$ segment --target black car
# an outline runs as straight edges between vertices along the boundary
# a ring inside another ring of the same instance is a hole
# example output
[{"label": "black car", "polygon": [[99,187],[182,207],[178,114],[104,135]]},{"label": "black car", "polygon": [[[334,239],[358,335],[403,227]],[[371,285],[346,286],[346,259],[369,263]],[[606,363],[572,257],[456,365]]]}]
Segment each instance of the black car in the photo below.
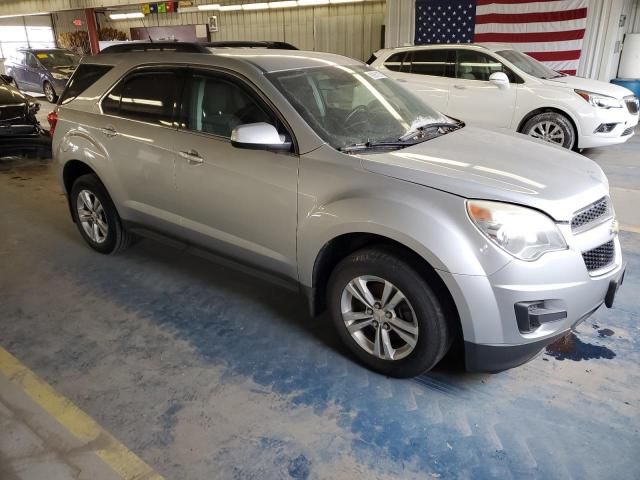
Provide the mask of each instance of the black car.
[{"label": "black car", "polygon": [[0,75],[0,157],[22,155],[51,156],[51,138],[46,130],[42,128],[35,115],[41,106],[31,98],[18,90],[12,77],[5,75]]}]

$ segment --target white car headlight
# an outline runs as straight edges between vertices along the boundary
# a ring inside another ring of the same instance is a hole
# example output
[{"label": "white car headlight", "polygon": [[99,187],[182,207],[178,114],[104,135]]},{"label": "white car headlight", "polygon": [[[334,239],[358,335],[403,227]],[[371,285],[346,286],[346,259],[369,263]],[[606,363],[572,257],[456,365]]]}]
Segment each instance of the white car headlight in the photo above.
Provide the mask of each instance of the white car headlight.
[{"label": "white car headlight", "polygon": [[567,245],[561,233],[551,218],[533,209],[495,201],[468,200],[466,204],[468,215],[471,220],[486,237],[513,256],[522,260],[533,261],[541,257],[544,253],[566,249]]},{"label": "white car headlight", "polygon": [[622,108],[623,106],[622,102],[616,98],[591,92],[580,90],[575,90],[576,93],[586,101],[596,108],[602,108],[606,109],[613,108]]},{"label": "white car headlight", "polygon": [[68,76],[63,74],[57,73],[52,73],[53,78],[57,80],[68,80],[69,78]]}]

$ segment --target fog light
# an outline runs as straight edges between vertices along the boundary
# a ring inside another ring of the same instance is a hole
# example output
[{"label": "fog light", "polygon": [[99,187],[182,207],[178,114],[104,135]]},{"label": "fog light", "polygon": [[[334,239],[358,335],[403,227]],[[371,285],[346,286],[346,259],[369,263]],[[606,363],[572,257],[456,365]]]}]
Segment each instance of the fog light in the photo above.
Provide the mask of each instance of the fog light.
[{"label": "fog light", "polygon": [[567,318],[567,314],[566,310],[545,306],[545,300],[538,301],[518,302],[514,304],[516,318],[520,332],[523,333],[529,333],[537,329],[544,323],[560,320]]},{"label": "fog light", "polygon": [[594,133],[608,133],[612,131],[618,124],[619,123],[603,123],[598,126],[594,131]]}]

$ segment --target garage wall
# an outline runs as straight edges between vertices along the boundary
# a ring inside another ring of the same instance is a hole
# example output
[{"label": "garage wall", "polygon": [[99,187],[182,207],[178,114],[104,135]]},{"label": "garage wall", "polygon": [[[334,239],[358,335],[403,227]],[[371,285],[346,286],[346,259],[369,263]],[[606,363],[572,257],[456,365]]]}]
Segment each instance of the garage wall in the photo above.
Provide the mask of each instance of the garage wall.
[{"label": "garage wall", "polygon": [[[144,20],[146,27],[161,26],[207,24],[207,18],[211,15],[217,16],[219,31],[211,34],[211,40],[272,40],[289,42],[301,49],[332,52],[363,60],[367,59],[373,51],[381,48],[381,32],[385,11],[385,0],[353,4],[271,10],[224,12],[207,12],[156,14],[147,15]],[[130,35],[130,28],[143,27],[142,22],[138,19],[118,21],[109,20],[105,15],[100,15],[98,19],[101,26],[107,26],[119,29]],[[241,1],[224,1],[225,4],[244,3]]]},{"label": "garage wall", "polygon": [[[84,10],[70,10],[68,11],[56,12],[51,15],[53,20],[56,36],[61,33],[77,31],[78,30],[87,31],[86,18]],[[72,24],[74,19],[79,19],[83,22],[79,28]]]}]

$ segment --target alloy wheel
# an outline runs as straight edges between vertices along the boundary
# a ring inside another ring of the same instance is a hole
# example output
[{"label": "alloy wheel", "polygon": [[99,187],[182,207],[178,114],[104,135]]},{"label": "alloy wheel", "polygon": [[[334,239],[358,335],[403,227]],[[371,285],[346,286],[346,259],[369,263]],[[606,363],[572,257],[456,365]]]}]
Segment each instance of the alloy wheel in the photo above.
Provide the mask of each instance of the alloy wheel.
[{"label": "alloy wheel", "polygon": [[565,134],[560,125],[559,125],[552,121],[544,120],[546,121],[541,121],[533,125],[529,131],[530,136],[541,139],[545,141],[561,145],[564,145],[565,138]]},{"label": "alloy wheel", "polygon": [[385,279],[375,276],[366,275],[352,279],[344,288],[341,298],[341,311],[344,324],[351,336],[361,348],[373,356],[385,360],[399,360],[408,356],[414,349],[418,340],[418,322],[413,308],[404,293],[393,284]]},{"label": "alloy wheel", "polygon": [[55,93],[50,83],[46,82],[44,85],[44,93],[47,100],[51,103],[53,103],[55,99]]},{"label": "alloy wheel", "polygon": [[86,189],[79,192],[77,199],[76,206],[79,220],[86,235],[94,242],[98,244],[104,243],[108,235],[109,230],[105,211],[100,201],[94,193]]}]

